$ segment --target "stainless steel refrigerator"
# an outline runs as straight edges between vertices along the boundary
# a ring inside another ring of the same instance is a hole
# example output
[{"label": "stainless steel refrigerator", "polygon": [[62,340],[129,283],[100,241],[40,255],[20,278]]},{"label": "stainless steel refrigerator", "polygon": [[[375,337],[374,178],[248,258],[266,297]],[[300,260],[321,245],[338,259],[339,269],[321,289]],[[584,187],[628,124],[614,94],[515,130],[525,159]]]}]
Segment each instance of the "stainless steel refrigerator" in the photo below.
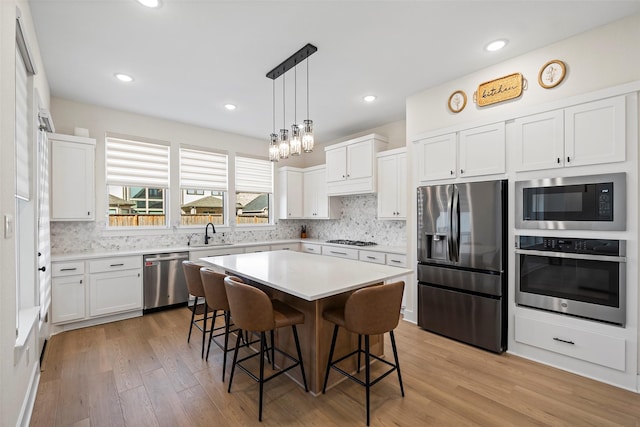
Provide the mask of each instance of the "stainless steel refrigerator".
[{"label": "stainless steel refrigerator", "polygon": [[418,187],[417,192],[418,325],[425,329],[499,354],[507,349],[507,299],[506,218],[507,180],[491,181]]}]

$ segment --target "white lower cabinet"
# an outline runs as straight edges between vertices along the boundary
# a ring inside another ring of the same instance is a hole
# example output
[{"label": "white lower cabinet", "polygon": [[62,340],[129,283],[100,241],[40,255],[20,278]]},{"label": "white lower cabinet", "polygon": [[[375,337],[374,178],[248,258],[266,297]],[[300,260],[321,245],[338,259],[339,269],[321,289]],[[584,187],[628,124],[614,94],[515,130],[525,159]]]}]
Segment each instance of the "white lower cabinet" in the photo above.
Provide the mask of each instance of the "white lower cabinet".
[{"label": "white lower cabinet", "polygon": [[624,338],[592,332],[586,329],[580,329],[554,322],[530,318],[521,314],[515,314],[515,341],[582,360],[621,371],[626,371],[626,342]]},{"label": "white lower cabinet", "polygon": [[278,250],[284,250],[299,251],[300,249],[300,244],[298,243],[287,243],[285,244],[275,244],[271,245],[270,249],[273,251]]},{"label": "white lower cabinet", "polygon": [[317,254],[319,255],[322,254],[322,245],[318,244],[302,242],[300,246],[302,252]]},{"label": "white lower cabinet", "polygon": [[113,258],[89,262],[89,316],[100,316],[132,310],[142,309],[143,304],[141,256],[124,258]]},{"label": "white lower cabinet", "polygon": [[52,319],[52,323],[62,323],[82,319],[85,317],[85,284],[84,275],[77,275],[61,277],[52,277],[52,304],[51,309]]},{"label": "white lower cabinet", "polygon": [[355,249],[338,247],[330,246],[322,246],[322,255],[338,257],[356,260],[360,259],[359,258],[359,251]]}]

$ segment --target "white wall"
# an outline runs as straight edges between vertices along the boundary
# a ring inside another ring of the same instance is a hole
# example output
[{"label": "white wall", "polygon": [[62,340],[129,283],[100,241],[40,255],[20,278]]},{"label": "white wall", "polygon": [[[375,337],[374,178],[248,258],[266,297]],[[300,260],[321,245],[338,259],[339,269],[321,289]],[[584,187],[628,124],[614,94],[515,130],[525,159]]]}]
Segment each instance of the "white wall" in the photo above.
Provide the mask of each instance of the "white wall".
[{"label": "white wall", "polygon": [[[0,425],[9,426],[27,422],[30,413],[29,398],[35,390],[31,388],[38,373],[38,359],[36,338],[34,333],[29,335],[24,350],[13,352],[16,341],[16,292],[15,288],[16,274],[15,237],[7,238],[0,234],[0,316]],[[29,6],[26,1],[4,0],[0,2],[0,215],[13,214],[15,210],[15,160],[14,145],[15,123],[15,31],[16,7],[20,8],[27,38],[38,72],[34,79],[34,86],[38,91],[45,106],[49,106],[49,90],[34,30]]]}]

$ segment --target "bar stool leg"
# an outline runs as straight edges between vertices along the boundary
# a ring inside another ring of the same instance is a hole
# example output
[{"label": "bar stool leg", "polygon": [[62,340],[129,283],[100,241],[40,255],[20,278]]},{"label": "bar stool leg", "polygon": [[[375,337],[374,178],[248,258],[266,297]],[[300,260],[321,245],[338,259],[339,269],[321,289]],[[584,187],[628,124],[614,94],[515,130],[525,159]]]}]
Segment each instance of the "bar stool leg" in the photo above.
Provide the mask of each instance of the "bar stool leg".
[{"label": "bar stool leg", "polygon": [[259,420],[261,423],[262,419],[263,398],[264,378],[264,353],[269,350],[266,347],[266,335],[263,330],[260,334],[260,361],[259,384]]},{"label": "bar stool leg", "polygon": [[366,399],[366,425],[369,426],[370,424],[370,346],[369,335],[365,335],[365,377]]},{"label": "bar stool leg", "polygon": [[228,349],[229,334],[230,324],[230,311],[224,311],[225,327],[224,338],[223,361],[223,368],[222,381],[224,382],[225,377],[226,365]]},{"label": "bar stool leg", "polygon": [[359,373],[361,369],[361,354],[362,348],[361,346],[362,336],[360,333],[358,336],[358,345],[357,364],[357,372]]},{"label": "bar stool leg", "polygon": [[205,299],[204,307],[203,328],[202,332],[203,336],[202,337],[202,341],[201,358],[204,358],[205,345],[207,328],[207,315],[208,309],[207,304]]},{"label": "bar stool leg", "polygon": [[198,297],[195,297],[195,301],[193,306],[192,309],[192,313],[190,326],[188,335],[188,339],[187,342],[190,342],[190,339],[194,322],[195,316],[195,310],[197,306]]},{"label": "bar stool leg", "polygon": [[326,388],[328,380],[329,374],[332,364],[332,360],[336,342],[338,331],[338,325],[335,325],[334,328],[328,361],[323,385],[322,393],[324,394],[326,392]]},{"label": "bar stool leg", "polygon": [[275,370],[275,347],[274,330],[271,330],[270,332],[271,346],[271,359],[272,369]]},{"label": "bar stool leg", "polygon": [[300,365],[303,382],[305,390],[305,392],[308,392],[308,390],[306,378],[301,351],[296,325],[292,325],[293,333],[297,351],[298,358]]},{"label": "bar stool leg", "polygon": [[390,337],[392,345],[395,362],[399,382],[401,391],[401,394],[404,398],[404,391],[399,362],[394,334],[393,330],[391,331],[390,332]]},{"label": "bar stool leg", "polygon": [[228,387],[228,393],[232,392],[231,391],[232,382],[237,361],[239,347],[242,334],[242,330],[238,330],[238,333],[236,341],[234,354],[232,366],[230,375],[230,379]]}]

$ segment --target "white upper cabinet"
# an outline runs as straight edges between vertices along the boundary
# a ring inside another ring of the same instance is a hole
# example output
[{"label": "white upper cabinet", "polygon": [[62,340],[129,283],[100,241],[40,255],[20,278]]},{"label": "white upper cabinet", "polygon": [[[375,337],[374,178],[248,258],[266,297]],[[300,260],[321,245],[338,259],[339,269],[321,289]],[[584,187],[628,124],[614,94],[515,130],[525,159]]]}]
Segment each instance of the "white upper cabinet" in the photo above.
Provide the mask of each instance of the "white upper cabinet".
[{"label": "white upper cabinet", "polygon": [[387,142],[385,138],[375,134],[371,134],[359,138],[326,147],[326,174],[328,186],[327,190],[329,195],[363,194],[376,192],[376,169],[375,156]]},{"label": "white upper cabinet", "polygon": [[51,204],[50,219],[54,221],[91,221],[95,219],[95,167],[95,139],[57,134],[51,134],[49,139],[51,143],[51,161],[50,200]]},{"label": "white upper cabinet", "polygon": [[304,188],[303,192],[304,196],[303,213],[304,218],[315,219],[330,219],[339,217],[339,200],[329,197],[327,193],[326,166],[322,166],[306,168],[303,175]]},{"label": "white upper cabinet", "polygon": [[378,184],[377,207],[378,219],[406,220],[407,196],[406,153],[406,148],[404,148],[378,153],[377,157],[378,175]]},{"label": "white upper cabinet", "polygon": [[459,173],[461,177],[487,175],[504,173],[506,169],[505,152],[505,127],[504,122],[500,122],[459,132],[459,164],[460,168]]},{"label": "white upper cabinet", "polygon": [[505,131],[504,122],[500,122],[470,129],[423,139],[416,141],[418,160],[418,177],[420,181],[427,181],[460,178],[504,173],[506,169],[505,152]]},{"label": "white upper cabinet", "polygon": [[625,97],[621,96],[572,106],[563,110],[557,110],[521,118],[514,120],[515,170],[520,171],[547,169],[562,167],[590,165],[622,161],[626,160],[625,147]]},{"label": "white upper cabinet", "polygon": [[302,169],[287,167],[283,167],[278,170],[278,219],[294,219],[303,217],[303,173]]}]

